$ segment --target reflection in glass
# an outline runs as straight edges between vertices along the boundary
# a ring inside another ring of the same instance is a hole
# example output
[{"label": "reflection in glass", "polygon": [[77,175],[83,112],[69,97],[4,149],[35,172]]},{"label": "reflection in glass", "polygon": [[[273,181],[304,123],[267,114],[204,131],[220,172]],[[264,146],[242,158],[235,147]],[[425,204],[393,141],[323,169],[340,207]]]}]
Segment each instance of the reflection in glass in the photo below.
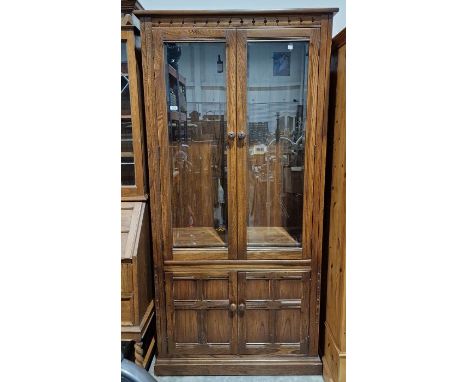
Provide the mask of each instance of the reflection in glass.
[{"label": "reflection in glass", "polygon": [[168,129],[171,163],[173,246],[178,247],[225,247],[227,242],[227,159],[225,131],[226,127],[226,80],[224,71],[219,71],[219,60],[225,61],[225,44],[216,42],[189,42],[185,43],[165,43]]},{"label": "reflection in glass", "polygon": [[247,243],[249,247],[265,246],[296,247],[301,246],[303,191],[305,122],[307,82],[308,41],[262,42],[248,42],[248,81],[247,85],[248,147],[248,216]]},{"label": "reflection in glass", "polygon": [[130,97],[130,88],[128,68],[127,44],[123,40],[121,43],[121,185],[135,185],[135,169],[133,148],[132,127]]}]

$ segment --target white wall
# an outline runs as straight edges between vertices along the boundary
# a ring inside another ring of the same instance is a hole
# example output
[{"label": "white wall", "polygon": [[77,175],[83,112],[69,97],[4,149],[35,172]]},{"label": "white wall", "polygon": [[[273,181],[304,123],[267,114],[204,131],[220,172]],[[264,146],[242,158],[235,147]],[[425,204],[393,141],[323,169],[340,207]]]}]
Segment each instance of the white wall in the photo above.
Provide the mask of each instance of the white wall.
[{"label": "white wall", "polygon": [[333,25],[333,37],[346,26],[346,4],[345,0],[281,0],[248,0],[226,1],[216,0],[218,1],[208,0],[191,1],[183,0],[139,0],[142,5],[145,9],[164,9],[168,10],[185,9],[201,9],[205,10],[230,9],[274,9],[297,8],[339,8],[339,12],[335,15]]}]

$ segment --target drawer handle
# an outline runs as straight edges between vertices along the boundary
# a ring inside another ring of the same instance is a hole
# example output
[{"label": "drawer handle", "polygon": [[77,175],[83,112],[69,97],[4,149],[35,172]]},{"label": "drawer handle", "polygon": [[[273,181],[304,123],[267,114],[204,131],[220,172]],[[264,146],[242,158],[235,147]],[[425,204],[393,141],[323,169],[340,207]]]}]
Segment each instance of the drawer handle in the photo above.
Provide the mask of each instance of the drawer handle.
[{"label": "drawer handle", "polygon": [[231,303],[229,308],[231,312],[235,312],[237,309],[237,305],[235,303]]},{"label": "drawer handle", "polygon": [[246,307],[247,306],[243,303],[239,304],[239,310],[240,312],[244,312]]}]

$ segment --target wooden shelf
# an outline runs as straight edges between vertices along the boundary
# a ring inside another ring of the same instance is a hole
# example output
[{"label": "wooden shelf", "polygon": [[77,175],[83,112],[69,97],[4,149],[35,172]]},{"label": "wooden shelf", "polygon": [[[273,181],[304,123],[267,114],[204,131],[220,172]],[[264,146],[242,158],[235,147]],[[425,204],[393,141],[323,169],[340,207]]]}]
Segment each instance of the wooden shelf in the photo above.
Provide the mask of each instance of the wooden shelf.
[{"label": "wooden shelf", "polygon": [[169,114],[169,119],[172,120],[186,121],[187,120],[187,116],[186,113],[178,112],[174,111],[170,111]]},{"label": "wooden shelf", "polygon": [[293,247],[300,247],[300,243],[293,239],[286,230],[282,227],[247,227],[247,245],[254,247],[261,246],[259,247],[270,246]]},{"label": "wooden shelf", "polygon": [[187,227],[183,228],[173,228],[173,239],[174,247],[223,247],[227,245],[220,237],[214,228],[210,227]]},{"label": "wooden shelf", "polygon": [[167,63],[168,70],[168,74],[172,76],[176,79],[181,83],[185,85],[186,84],[186,80],[185,77],[180,74],[172,65],[168,64]]}]

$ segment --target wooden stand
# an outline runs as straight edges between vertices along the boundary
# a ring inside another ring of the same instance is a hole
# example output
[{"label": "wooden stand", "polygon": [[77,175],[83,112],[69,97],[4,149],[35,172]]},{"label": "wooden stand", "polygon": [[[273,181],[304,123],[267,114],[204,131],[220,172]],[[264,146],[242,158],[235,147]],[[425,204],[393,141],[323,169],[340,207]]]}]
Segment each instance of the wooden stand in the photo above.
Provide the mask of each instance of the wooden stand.
[{"label": "wooden stand", "polygon": [[122,241],[121,266],[121,339],[135,341],[135,355],[134,359],[136,364],[148,368],[155,350],[155,316],[153,296],[152,263],[151,259],[149,229],[149,218],[145,203],[139,202],[127,202],[122,204],[122,225],[121,229]]}]

